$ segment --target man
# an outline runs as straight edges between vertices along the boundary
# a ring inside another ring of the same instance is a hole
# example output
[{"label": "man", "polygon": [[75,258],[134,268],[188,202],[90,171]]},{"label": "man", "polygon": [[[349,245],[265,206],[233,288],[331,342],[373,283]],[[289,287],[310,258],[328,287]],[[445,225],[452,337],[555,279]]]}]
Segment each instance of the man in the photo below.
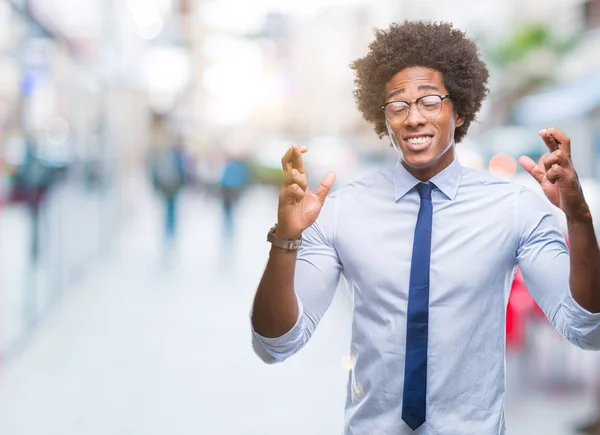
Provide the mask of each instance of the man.
[{"label": "man", "polygon": [[150,164],[152,183],[157,193],[160,195],[164,205],[164,229],[165,255],[170,256],[176,238],[177,226],[177,205],[179,196],[186,183],[186,174],[184,148],[183,142],[181,138],[176,138],[176,141],[161,143],[162,148],[157,150],[151,158]]},{"label": "man", "polygon": [[221,192],[221,197],[223,208],[224,235],[228,237],[233,235],[234,229],[234,212],[236,205],[241,198],[245,190],[251,181],[251,171],[246,159],[241,156],[232,156],[226,159],[222,175],[220,180]]},{"label": "man", "polygon": [[341,273],[345,276],[354,298],[351,352],[354,358],[347,399],[345,435],[435,434],[478,435],[504,434],[505,346],[505,309],[515,270],[519,266],[531,294],[557,330],[572,343],[584,349],[600,349],[600,255],[589,210],[570,157],[570,139],[553,127],[539,132],[549,151],[537,164],[527,157],[520,157],[520,164],[539,182],[550,202],[562,209],[567,216],[571,255],[547,203],[534,192],[460,165],[455,157],[455,144],[461,141],[487,93],[488,70],[479,57],[477,47],[465,34],[446,23],[407,22],[376,33],[367,56],[354,62],[357,106],[379,135],[388,135],[400,158],[396,167],[374,173],[327,196],[336,177],[327,173],[316,192],[309,191],[301,159],[306,148],[294,144],[282,159],[285,181],[280,193],[277,224],[267,237],[274,245],[255,297],[252,314],[253,340],[256,352],[268,363],[282,361],[300,349],[311,336],[332,299]]}]

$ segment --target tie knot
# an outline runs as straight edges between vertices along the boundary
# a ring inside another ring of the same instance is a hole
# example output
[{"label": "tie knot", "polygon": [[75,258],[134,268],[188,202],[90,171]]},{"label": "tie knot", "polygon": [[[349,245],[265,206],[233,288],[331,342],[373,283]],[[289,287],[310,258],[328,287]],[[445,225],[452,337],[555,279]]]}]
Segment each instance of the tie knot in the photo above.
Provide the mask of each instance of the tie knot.
[{"label": "tie knot", "polygon": [[420,183],[416,186],[422,200],[423,199],[431,199],[431,193],[433,188],[433,184],[429,183]]}]

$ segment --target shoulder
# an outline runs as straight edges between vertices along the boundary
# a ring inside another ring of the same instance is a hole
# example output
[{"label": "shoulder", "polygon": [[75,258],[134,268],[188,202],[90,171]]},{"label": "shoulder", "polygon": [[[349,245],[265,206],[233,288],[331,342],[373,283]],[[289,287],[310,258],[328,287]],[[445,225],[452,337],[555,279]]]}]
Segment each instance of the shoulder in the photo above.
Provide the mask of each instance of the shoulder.
[{"label": "shoulder", "polygon": [[349,212],[353,213],[364,208],[376,198],[381,196],[376,192],[389,192],[390,196],[394,190],[389,186],[393,186],[392,176],[390,170],[383,169],[370,172],[340,187],[333,189],[327,197],[320,214],[318,220],[321,225],[328,227],[335,227],[340,214]]},{"label": "shoulder", "polygon": [[380,169],[382,170],[372,171],[357,178],[338,188],[329,195],[332,199],[342,200],[342,201],[366,194],[370,195],[375,190],[388,188],[393,185],[393,177],[391,169]]},{"label": "shoulder", "polygon": [[530,201],[547,209],[550,205],[539,185],[530,175],[517,174],[509,180],[499,178],[485,171],[471,169],[462,167],[462,174],[461,185],[468,187],[476,187],[480,186],[487,189],[483,190],[489,194],[494,192],[510,194],[514,198],[520,202],[526,201]]},{"label": "shoulder", "polygon": [[[487,172],[463,168],[461,186],[467,191],[476,189],[479,193],[478,197],[485,197],[501,207],[508,206],[512,210],[519,226],[532,221],[537,222],[541,219],[550,217],[556,219],[562,228],[563,224],[560,210],[550,204],[537,182],[527,174],[518,174],[510,180],[505,180],[498,178]],[[490,211],[496,208],[491,206]]]},{"label": "shoulder", "polygon": [[479,170],[463,167],[461,167],[461,184],[470,187],[484,187],[502,192],[517,194],[525,187],[512,181],[502,179],[495,176],[486,171]]},{"label": "shoulder", "polygon": [[[520,196],[523,191],[531,191],[536,188],[529,181],[518,176],[514,177],[509,180],[496,177],[488,172],[462,167],[461,178],[459,189],[459,195],[465,199],[471,201],[480,201],[489,206],[493,204],[502,207],[508,207],[513,210],[517,204]],[[492,206],[490,210],[497,208]],[[532,179],[531,181],[536,182]]]}]

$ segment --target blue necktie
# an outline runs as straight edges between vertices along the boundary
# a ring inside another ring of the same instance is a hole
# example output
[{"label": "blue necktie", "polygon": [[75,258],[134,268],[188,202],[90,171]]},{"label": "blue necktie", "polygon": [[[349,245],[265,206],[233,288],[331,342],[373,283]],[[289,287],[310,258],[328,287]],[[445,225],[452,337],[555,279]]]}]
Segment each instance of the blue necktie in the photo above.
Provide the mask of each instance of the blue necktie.
[{"label": "blue necktie", "polygon": [[414,237],[413,249],[411,265],[407,315],[407,329],[402,418],[412,430],[416,430],[425,422],[426,404],[428,329],[429,291],[432,218],[432,208],[431,193],[433,185],[421,183],[416,186],[419,192],[421,200]]}]

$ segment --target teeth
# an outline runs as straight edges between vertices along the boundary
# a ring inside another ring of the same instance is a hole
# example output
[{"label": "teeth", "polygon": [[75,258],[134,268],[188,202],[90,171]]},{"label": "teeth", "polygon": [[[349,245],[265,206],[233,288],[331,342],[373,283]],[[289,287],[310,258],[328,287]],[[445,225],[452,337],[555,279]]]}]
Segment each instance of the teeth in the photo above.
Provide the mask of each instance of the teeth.
[{"label": "teeth", "polygon": [[415,138],[411,138],[407,139],[407,142],[414,144],[421,144],[426,142],[429,138],[430,137],[413,137]]}]

